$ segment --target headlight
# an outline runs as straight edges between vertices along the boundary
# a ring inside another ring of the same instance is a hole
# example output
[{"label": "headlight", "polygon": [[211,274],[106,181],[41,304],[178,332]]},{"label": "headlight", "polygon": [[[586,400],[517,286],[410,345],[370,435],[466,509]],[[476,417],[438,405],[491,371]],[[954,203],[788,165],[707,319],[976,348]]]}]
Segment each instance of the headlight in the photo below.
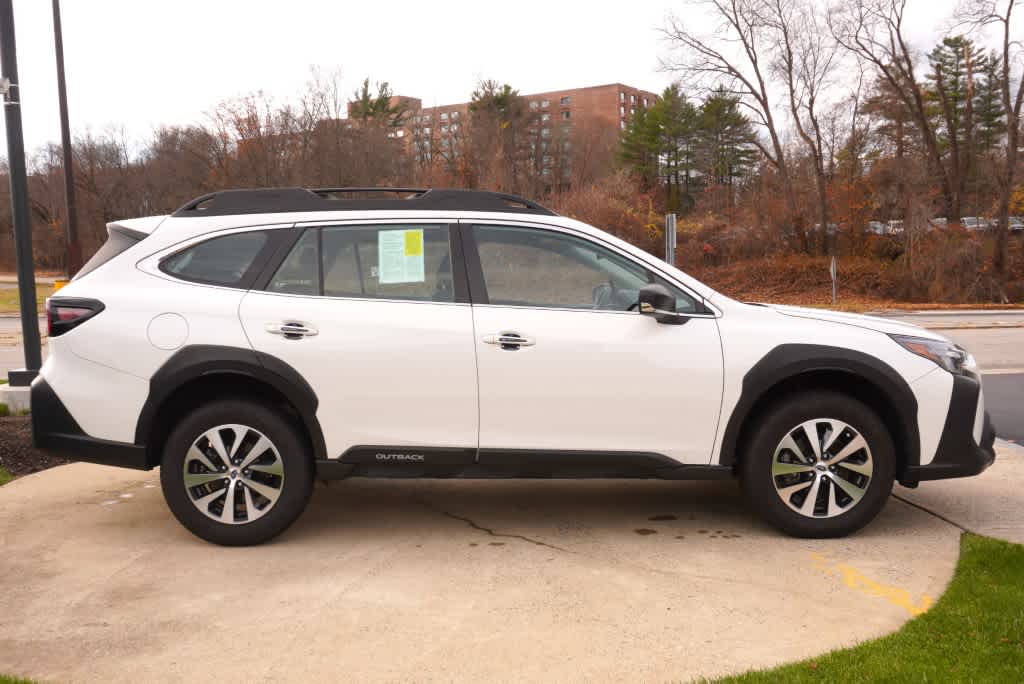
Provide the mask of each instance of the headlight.
[{"label": "headlight", "polygon": [[968,372],[973,374],[977,372],[977,365],[973,356],[965,350],[957,345],[949,342],[911,336],[897,335],[889,335],[892,339],[909,351],[932,361],[949,372],[956,374],[961,374]]}]

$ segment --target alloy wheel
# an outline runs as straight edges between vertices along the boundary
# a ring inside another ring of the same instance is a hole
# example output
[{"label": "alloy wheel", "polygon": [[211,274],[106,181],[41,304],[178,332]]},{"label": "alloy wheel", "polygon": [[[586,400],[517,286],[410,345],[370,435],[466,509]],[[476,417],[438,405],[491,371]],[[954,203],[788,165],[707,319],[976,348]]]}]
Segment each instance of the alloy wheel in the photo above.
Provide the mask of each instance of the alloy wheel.
[{"label": "alloy wheel", "polygon": [[206,516],[220,523],[236,525],[253,522],[268,513],[278,501],[283,490],[284,478],[284,466],[278,449],[264,434],[251,427],[238,424],[225,424],[206,430],[193,442],[184,459],[183,474],[184,486],[192,504]]},{"label": "alloy wheel", "polygon": [[801,423],[787,432],[776,447],[772,460],[771,475],[777,495],[792,510],[808,518],[831,518],[852,510],[864,497],[870,484],[874,468],[870,446],[857,430],[843,421],[830,418],[818,418]]}]

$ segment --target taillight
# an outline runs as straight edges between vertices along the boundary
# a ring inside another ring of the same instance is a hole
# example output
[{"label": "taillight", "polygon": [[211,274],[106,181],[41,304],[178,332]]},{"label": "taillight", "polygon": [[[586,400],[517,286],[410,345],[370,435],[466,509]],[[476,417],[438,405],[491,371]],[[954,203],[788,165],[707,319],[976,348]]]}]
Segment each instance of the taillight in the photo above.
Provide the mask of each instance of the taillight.
[{"label": "taillight", "polygon": [[63,334],[80,325],[102,311],[104,307],[103,303],[97,300],[81,298],[70,298],[53,297],[46,299],[45,306],[47,316],[48,332],[48,337],[55,337]]}]

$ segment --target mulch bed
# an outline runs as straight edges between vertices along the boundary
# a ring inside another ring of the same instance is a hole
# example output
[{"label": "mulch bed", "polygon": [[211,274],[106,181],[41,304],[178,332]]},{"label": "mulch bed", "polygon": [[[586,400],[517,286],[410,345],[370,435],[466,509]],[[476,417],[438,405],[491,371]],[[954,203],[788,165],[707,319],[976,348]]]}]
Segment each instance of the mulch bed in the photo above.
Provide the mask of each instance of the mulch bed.
[{"label": "mulch bed", "polygon": [[0,466],[15,476],[26,475],[70,462],[64,459],[56,458],[36,449],[32,446],[31,425],[31,418],[26,416],[0,418]]}]

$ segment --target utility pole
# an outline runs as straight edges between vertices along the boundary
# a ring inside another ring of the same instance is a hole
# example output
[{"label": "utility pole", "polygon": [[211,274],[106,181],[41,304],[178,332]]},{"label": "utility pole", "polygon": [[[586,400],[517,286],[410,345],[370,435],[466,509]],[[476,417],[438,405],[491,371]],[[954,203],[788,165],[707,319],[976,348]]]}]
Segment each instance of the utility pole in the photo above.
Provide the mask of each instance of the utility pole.
[{"label": "utility pole", "polygon": [[28,386],[41,368],[41,354],[28,202],[27,183],[20,101],[20,83],[18,77],[12,0],[0,0],[0,74],[2,80],[10,178],[14,237],[25,362],[25,369],[9,371],[10,386]]},{"label": "utility pole", "polygon": [[73,160],[67,101],[61,16],[59,0],[53,0],[53,24],[57,72],[60,120],[62,139],[62,149],[66,207],[66,274],[69,279],[82,267],[82,253],[78,232],[77,212],[73,174]]},{"label": "utility pole", "polygon": [[675,213],[668,213],[665,218],[665,261],[674,267],[675,263],[675,258],[677,239],[676,231],[677,229],[677,218]]}]

